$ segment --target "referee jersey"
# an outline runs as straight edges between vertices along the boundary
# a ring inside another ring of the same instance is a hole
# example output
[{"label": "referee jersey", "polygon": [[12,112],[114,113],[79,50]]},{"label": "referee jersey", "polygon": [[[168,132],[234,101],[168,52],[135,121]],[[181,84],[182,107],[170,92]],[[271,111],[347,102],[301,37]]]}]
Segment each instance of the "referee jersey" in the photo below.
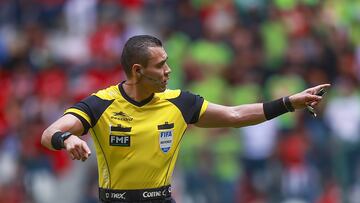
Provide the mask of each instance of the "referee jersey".
[{"label": "referee jersey", "polygon": [[84,127],[84,135],[89,131],[94,141],[98,163],[99,187],[108,189],[125,190],[152,188],[158,188],[169,184],[179,150],[179,144],[188,124],[197,122],[199,118],[206,110],[208,102],[201,97],[181,90],[167,90],[161,93],[156,93],[141,102],[138,102],[130,98],[125,92],[122,86],[124,82],[117,85],[111,86],[96,93],[88,97],[66,110],[64,114],[71,114],[79,118]]}]

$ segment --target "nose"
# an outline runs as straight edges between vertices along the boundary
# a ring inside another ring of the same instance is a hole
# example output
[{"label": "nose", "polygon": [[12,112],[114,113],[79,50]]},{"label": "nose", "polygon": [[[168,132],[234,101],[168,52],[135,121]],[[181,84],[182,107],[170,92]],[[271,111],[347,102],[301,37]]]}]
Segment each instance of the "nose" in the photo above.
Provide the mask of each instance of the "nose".
[{"label": "nose", "polygon": [[169,75],[171,73],[171,69],[166,63],[165,68],[165,75]]}]

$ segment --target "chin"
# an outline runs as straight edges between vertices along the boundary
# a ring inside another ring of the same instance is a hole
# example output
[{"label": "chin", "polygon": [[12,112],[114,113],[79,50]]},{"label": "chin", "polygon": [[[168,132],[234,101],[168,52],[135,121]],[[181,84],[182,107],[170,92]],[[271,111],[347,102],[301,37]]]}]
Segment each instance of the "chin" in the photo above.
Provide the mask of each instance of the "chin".
[{"label": "chin", "polygon": [[161,89],[157,91],[154,92],[156,93],[160,93],[165,92],[166,88],[165,89]]},{"label": "chin", "polygon": [[165,87],[158,88],[155,92],[155,93],[159,93],[163,92],[167,89],[166,85]]}]

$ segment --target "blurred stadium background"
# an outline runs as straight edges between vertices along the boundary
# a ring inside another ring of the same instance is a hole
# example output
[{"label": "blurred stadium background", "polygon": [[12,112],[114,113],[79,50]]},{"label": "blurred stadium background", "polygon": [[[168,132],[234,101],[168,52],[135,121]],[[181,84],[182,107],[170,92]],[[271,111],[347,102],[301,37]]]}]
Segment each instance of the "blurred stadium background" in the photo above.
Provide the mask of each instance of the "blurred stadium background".
[{"label": "blurred stadium background", "polygon": [[[210,101],[230,105],[269,100],[296,92],[321,83],[329,83],[333,85],[324,102],[318,107],[319,116],[316,120],[303,111],[285,115],[260,125],[238,129],[218,129],[206,130],[190,127],[186,133],[174,178],[174,195],[179,203],[360,203],[359,147],[360,135],[360,0],[125,0],[1,0],[0,8],[0,203],[97,203],[97,173],[95,156],[85,163],[72,161],[65,153],[48,151],[40,146],[40,137],[43,130],[63,113],[65,109],[89,94],[111,84],[115,84],[124,79],[119,62],[119,55],[126,38],[136,34],[153,34],[164,40],[172,72],[170,88],[180,88],[198,93]],[[83,137],[91,143],[90,135]]]}]

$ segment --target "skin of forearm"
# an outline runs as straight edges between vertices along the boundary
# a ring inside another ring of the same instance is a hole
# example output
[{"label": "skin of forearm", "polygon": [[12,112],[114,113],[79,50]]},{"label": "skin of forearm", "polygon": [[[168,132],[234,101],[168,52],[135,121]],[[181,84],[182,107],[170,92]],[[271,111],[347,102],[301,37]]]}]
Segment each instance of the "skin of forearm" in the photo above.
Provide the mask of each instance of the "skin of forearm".
[{"label": "skin of forearm", "polygon": [[233,121],[229,127],[233,127],[237,128],[251,125],[255,125],[260,123],[266,121],[266,120],[263,109],[263,104],[261,103],[257,103],[253,104],[247,104],[238,106],[230,107],[229,107],[233,113]]},{"label": "skin of forearm", "polygon": [[41,139],[41,144],[49,149],[54,150],[55,150],[52,146],[51,141],[52,135],[56,132],[61,131],[60,129],[52,127],[53,126],[48,127],[43,133]]},{"label": "skin of forearm", "polygon": [[41,139],[41,144],[49,149],[55,150],[52,146],[51,141],[53,134],[59,131],[64,132],[70,132],[75,135],[81,135],[83,131],[82,125],[80,121],[75,117],[71,115],[64,115],[64,116],[60,118],[47,128],[43,133]]},{"label": "skin of forearm", "polygon": [[198,123],[195,124],[196,126],[206,128],[216,128],[229,127],[233,127],[237,128],[250,125],[254,125],[262,122],[266,120],[263,110],[263,103],[256,103],[254,104],[248,104],[236,106],[226,106],[214,104],[209,104],[208,110],[204,114],[200,119]]}]

